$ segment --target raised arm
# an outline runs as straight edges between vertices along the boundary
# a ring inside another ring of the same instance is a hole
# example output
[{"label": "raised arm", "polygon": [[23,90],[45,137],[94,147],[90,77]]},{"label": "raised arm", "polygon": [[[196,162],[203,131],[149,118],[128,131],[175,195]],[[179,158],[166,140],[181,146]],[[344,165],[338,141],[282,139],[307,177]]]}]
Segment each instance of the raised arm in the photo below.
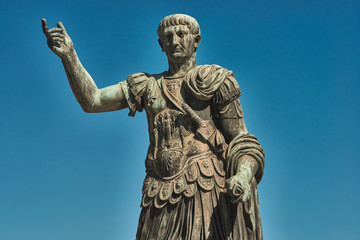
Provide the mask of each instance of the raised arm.
[{"label": "raised arm", "polygon": [[120,85],[118,84],[101,89],[98,89],[94,81],[90,75],[82,65],[75,51],[73,43],[61,22],[58,23],[56,28],[48,29],[47,24],[45,19],[42,19],[42,25],[43,31],[47,39],[47,43],[49,47],[55,54],[61,58],[68,79],[73,92],[76,98],[84,111],[88,113],[113,111],[122,109],[128,107],[128,105]]}]

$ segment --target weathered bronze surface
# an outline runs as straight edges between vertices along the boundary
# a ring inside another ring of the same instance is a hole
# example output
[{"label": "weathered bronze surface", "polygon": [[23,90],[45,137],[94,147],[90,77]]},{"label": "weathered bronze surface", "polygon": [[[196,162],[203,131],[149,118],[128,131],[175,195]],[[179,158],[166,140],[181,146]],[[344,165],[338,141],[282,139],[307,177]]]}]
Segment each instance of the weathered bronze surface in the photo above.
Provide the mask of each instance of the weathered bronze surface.
[{"label": "weathered bronze surface", "polygon": [[58,23],[56,28],[48,29],[45,18],[41,20],[43,29],[49,48],[61,58],[71,87],[76,98],[85,112],[104,112],[130,108],[129,116],[134,116],[136,112],[145,109],[149,126],[150,144],[145,162],[146,172],[142,192],[141,212],[136,238],[140,240],[150,239],[163,240],[174,239],[259,240],[263,240],[258,200],[257,185],[260,181],[264,171],[264,152],[254,135],[249,134],[244,123],[243,114],[239,100],[240,88],[232,72],[217,65],[196,65],[196,50],[199,45],[201,38],[199,25],[195,19],[187,15],[177,14],[165,17],[158,26],[159,43],[168,58],[169,70],[158,74],[150,74],[141,72],[130,75],[126,81],[99,90],[94,81],[81,64],[74,48],[73,44],[62,23]]}]

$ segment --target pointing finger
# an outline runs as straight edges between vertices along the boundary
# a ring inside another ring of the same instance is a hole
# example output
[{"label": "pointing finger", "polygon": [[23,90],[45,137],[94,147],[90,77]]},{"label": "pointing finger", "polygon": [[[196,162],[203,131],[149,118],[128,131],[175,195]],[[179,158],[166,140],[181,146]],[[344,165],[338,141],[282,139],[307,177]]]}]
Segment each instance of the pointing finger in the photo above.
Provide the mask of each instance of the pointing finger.
[{"label": "pointing finger", "polygon": [[66,33],[65,27],[63,26],[62,22],[58,22],[57,25],[59,29],[60,27],[63,31],[64,32]]},{"label": "pointing finger", "polygon": [[43,18],[41,19],[42,23],[42,27],[44,34],[46,34],[48,30],[47,23],[45,18]]}]

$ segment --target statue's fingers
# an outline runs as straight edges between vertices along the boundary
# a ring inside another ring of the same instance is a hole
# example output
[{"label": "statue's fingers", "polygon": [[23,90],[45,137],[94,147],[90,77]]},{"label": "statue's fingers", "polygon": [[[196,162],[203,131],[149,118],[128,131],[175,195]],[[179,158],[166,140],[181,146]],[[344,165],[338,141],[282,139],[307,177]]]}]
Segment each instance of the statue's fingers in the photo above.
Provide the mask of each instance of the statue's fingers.
[{"label": "statue's fingers", "polygon": [[48,35],[52,38],[56,37],[65,38],[65,35],[61,33],[52,33]]},{"label": "statue's fingers", "polygon": [[63,38],[57,37],[53,37],[52,40],[52,42],[63,42],[64,44],[65,40]]},{"label": "statue's fingers", "polygon": [[241,187],[236,183],[234,183],[233,187],[231,189],[232,202],[235,203],[239,203],[242,199],[243,191]]},{"label": "statue's fingers", "polygon": [[239,198],[240,197],[236,196],[235,191],[234,191],[236,187],[236,186],[235,182],[236,183],[235,179],[231,178],[226,182],[226,183],[228,194],[230,195],[231,199],[232,202],[234,203],[238,202]]},{"label": "statue's fingers", "polygon": [[237,198],[241,197],[243,195],[243,191],[241,187],[237,184],[234,184],[234,187],[232,189],[232,194]]},{"label": "statue's fingers", "polygon": [[47,23],[45,18],[43,18],[41,19],[42,23],[42,28],[45,35],[46,35],[48,30]]},{"label": "statue's fingers", "polygon": [[61,21],[60,20],[57,24],[58,28],[61,28],[65,34],[66,32],[66,30]]},{"label": "statue's fingers", "polygon": [[61,48],[61,47],[54,45],[50,48],[57,54],[60,53],[64,52],[63,51]]},{"label": "statue's fingers", "polygon": [[245,187],[245,190],[244,188],[243,193],[241,197],[241,201],[244,203],[248,201],[249,201],[249,200],[251,196],[251,191],[249,187]]},{"label": "statue's fingers", "polygon": [[250,197],[251,196],[250,191],[244,191],[244,192],[241,198],[241,201],[244,203],[248,201],[249,201]]},{"label": "statue's fingers", "polygon": [[59,28],[53,28],[49,30],[46,31],[49,33],[63,32],[63,29]]},{"label": "statue's fingers", "polygon": [[231,195],[231,199],[232,203],[235,203],[233,204],[241,202],[241,196],[237,195],[234,193],[234,188],[235,188],[234,186],[233,190],[230,195]]}]

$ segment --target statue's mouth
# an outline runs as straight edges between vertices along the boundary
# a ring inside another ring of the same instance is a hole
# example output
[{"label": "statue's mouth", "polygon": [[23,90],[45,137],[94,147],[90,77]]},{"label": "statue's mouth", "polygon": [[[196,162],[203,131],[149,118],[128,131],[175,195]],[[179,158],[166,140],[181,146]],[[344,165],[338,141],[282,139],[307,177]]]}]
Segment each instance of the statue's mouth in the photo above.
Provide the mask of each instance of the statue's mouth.
[{"label": "statue's mouth", "polygon": [[178,52],[182,53],[183,51],[181,47],[177,47],[174,49],[174,53],[180,53]]}]

